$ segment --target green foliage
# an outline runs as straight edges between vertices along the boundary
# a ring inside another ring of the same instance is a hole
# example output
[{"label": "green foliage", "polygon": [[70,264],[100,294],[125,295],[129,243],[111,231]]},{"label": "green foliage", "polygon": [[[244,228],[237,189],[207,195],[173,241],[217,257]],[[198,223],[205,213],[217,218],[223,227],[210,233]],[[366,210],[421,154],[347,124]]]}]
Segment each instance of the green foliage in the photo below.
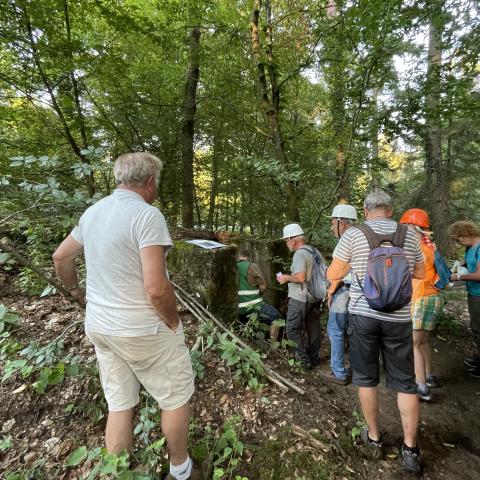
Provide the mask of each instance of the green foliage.
[{"label": "green foliage", "polygon": [[[198,462],[211,464],[213,467],[212,478],[217,480],[231,478],[238,480],[248,480],[248,478],[242,477],[237,475],[233,476],[243,454],[244,446],[239,437],[241,430],[242,419],[238,416],[234,416],[225,422],[218,431],[214,434],[210,426],[205,427],[201,432],[201,438],[195,441],[194,447],[192,450],[192,457]],[[196,424],[191,424],[191,430],[197,430]]]},{"label": "green foliage", "polygon": [[2,436],[0,440],[0,452],[4,453],[3,452],[13,447],[12,437],[10,436]]},{"label": "green foliage", "polygon": [[190,353],[193,371],[194,371],[195,378],[201,379],[204,378],[205,370],[205,368],[202,362],[203,352],[197,350]]},{"label": "green foliage", "polygon": [[134,429],[134,434],[139,436],[140,440],[146,445],[150,445],[150,433],[156,426],[160,424],[161,412],[155,400],[146,392],[142,392],[145,402],[140,411],[140,420]]},{"label": "green foliage", "polygon": [[93,480],[98,478],[102,479],[111,478],[122,480],[149,480],[150,477],[138,472],[130,470],[129,465],[130,462],[128,453],[124,452],[118,455],[106,452],[106,449],[96,448],[88,450],[86,446],[81,446],[72,452],[66,460],[64,466],[67,468],[76,467],[82,465],[82,467],[91,467],[88,476],[85,477],[85,480]]},{"label": "green foliage", "polygon": [[366,424],[363,418],[363,416],[356,411],[355,412],[354,410],[352,414],[355,420],[355,423],[351,430],[351,436],[352,440],[355,440],[360,434],[363,428]]},{"label": "green foliage", "polygon": [[17,326],[21,324],[20,316],[16,313],[10,310],[4,305],[0,303],[0,334],[10,331]]},{"label": "green foliage", "polygon": [[5,473],[5,480],[25,480],[40,479],[44,479],[48,478],[48,475],[58,475],[58,469],[47,469],[45,465],[47,461],[46,459],[37,459],[34,463],[30,468],[25,468],[15,472],[7,471]]},{"label": "green foliage", "polygon": [[8,271],[12,270],[16,262],[15,261],[10,254],[4,252],[0,252],[0,265],[3,270]]},{"label": "green foliage", "polygon": [[235,373],[234,378],[240,381],[244,380],[252,388],[256,390],[262,389],[263,385],[260,381],[264,374],[264,371],[261,362],[260,354],[250,348],[243,347],[240,349],[235,341],[230,339],[227,333],[217,334],[218,340],[218,344],[216,348],[219,352],[222,359],[226,361],[226,366],[234,368]]},{"label": "green foliage", "polygon": [[222,428],[222,432],[216,442],[213,449],[213,463],[214,467],[213,478],[215,480],[231,477],[231,473],[238,464],[239,459],[242,456],[244,447],[242,442],[238,438],[238,431],[240,431],[241,423],[241,418],[237,416],[233,417],[223,424]]}]

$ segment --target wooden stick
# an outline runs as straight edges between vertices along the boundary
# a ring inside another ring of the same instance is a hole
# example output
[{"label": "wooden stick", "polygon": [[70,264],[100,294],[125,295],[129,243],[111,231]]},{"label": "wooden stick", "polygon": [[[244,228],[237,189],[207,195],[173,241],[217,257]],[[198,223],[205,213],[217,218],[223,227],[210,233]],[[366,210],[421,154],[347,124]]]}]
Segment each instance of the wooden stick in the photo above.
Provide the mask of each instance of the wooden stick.
[{"label": "wooden stick", "polygon": [[[197,309],[203,313],[217,325],[222,331],[226,333],[240,345],[244,348],[252,348],[232,332],[219,320],[209,311],[202,305],[191,295],[187,293],[184,289],[173,282],[171,282],[175,288],[181,292],[185,298],[187,298]],[[262,362],[262,366],[267,374],[283,384],[290,389],[291,389],[302,395],[306,394],[304,389],[282,376]],[[183,297],[181,304],[185,304]],[[277,382],[272,380],[274,384],[278,384]]]},{"label": "wooden stick", "polygon": [[300,427],[296,425],[292,425],[292,432],[297,436],[303,439],[312,446],[324,452],[329,452],[329,448],[323,444],[323,443],[308,432]]},{"label": "wooden stick", "polygon": [[[289,391],[289,387],[286,385],[274,375],[269,372],[267,367],[260,361],[262,368],[263,368],[265,377],[280,388],[285,393]],[[203,323],[206,323],[207,321],[198,311],[194,306],[189,305],[187,301],[185,301],[178,292],[174,292],[178,300],[179,300],[183,307],[190,311],[197,319]],[[236,347],[240,350],[244,350],[240,345],[236,344]]]},{"label": "wooden stick", "polygon": [[30,261],[22,255],[17,252],[14,248],[0,241],[0,249],[9,254],[12,255],[16,262],[23,266],[28,268],[36,273],[40,276],[44,278],[49,284],[53,286],[70,300],[72,300],[79,305],[81,303],[67,291],[51,274],[44,270],[36,266]]}]

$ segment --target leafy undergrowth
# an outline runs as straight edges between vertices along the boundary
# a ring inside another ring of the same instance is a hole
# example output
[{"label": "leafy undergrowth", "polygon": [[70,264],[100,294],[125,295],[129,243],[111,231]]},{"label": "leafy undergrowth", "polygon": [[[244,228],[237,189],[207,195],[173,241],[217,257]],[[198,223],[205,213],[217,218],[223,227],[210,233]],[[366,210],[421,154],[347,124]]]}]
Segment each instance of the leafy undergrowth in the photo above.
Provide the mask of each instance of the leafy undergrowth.
[{"label": "leafy undergrowth", "polygon": [[[398,471],[398,449],[393,441],[387,447],[387,458],[381,461],[372,460],[355,441],[363,422],[358,410],[355,389],[327,385],[322,381],[318,370],[301,374],[281,345],[273,352],[260,354],[253,350],[238,354],[231,341],[209,325],[198,326],[190,316],[182,312],[189,347],[195,346],[192,357],[197,377],[195,394],[192,400],[193,418],[190,427],[190,450],[195,460],[202,464],[207,478],[243,480],[304,479],[394,478]],[[109,455],[102,449],[106,409],[97,374],[93,349],[84,335],[81,323],[83,312],[58,296],[43,298],[9,297],[2,300],[5,307],[0,307],[0,355],[2,382],[0,386],[0,417],[2,424],[0,439],[0,477],[10,480],[45,479],[83,479],[108,478],[153,480],[162,478],[168,468],[166,446],[159,427],[160,413],[155,402],[144,392],[136,414],[134,455]],[[293,393],[284,393],[266,381],[259,361],[261,356],[283,375],[292,377],[307,393],[303,396]],[[447,335],[455,315],[453,299],[447,311],[447,320],[439,335]]]}]

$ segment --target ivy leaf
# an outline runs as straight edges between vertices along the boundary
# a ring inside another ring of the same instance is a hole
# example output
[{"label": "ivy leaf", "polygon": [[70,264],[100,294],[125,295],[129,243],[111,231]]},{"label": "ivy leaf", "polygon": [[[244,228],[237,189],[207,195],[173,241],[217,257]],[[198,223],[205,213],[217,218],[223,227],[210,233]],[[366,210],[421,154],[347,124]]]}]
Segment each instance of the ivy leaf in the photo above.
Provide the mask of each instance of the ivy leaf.
[{"label": "ivy leaf", "polygon": [[0,452],[3,452],[11,448],[13,444],[11,436],[4,436],[0,441]]},{"label": "ivy leaf", "polygon": [[8,379],[18,370],[25,366],[27,364],[27,360],[18,360],[10,361],[6,362],[3,378],[2,376],[2,382],[6,381]]},{"label": "ivy leaf", "polygon": [[56,288],[51,285],[48,285],[42,292],[39,297],[43,297],[55,294],[56,292]]},{"label": "ivy leaf", "polygon": [[65,463],[66,468],[67,467],[73,467],[79,465],[87,456],[87,450],[86,446],[81,446],[71,453],[67,459]]}]

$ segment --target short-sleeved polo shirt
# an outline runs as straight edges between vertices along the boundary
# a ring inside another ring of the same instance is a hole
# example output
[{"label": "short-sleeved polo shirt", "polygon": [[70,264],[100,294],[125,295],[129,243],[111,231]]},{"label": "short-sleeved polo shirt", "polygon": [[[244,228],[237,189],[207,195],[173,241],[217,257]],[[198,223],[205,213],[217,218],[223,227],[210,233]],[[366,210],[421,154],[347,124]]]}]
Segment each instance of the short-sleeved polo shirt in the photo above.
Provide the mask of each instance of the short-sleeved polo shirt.
[{"label": "short-sleeved polo shirt", "polygon": [[[352,273],[352,283],[350,289],[349,313],[395,322],[411,322],[411,310],[409,305],[390,313],[376,311],[370,308],[362,291],[361,287],[364,283],[368,257],[370,253],[370,249],[366,238],[362,231],[354,227],[348,229],[342,236],[333,253],[333,257],[350,264]],[[407,233],[404,245],[404,252],[409,262],[410,270],[413,274],[415,263],[423,262],[423,256],[416,233],[413,229],[409,227]],[[385,218],[366,221],[366,224],[372,228],[377,234],[390,234],[396,231],[397,224],[395,221]]]}]

